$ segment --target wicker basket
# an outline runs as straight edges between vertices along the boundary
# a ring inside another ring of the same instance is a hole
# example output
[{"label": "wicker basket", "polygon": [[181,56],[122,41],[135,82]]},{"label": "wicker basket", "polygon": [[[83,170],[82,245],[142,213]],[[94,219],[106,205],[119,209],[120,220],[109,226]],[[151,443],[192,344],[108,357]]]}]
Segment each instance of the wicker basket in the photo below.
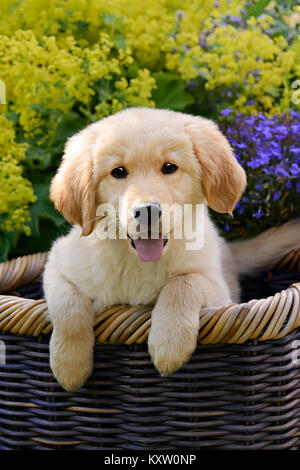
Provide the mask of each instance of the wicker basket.
[{"label": "wicker basket", "polygon": [[[149,359],[146,342],[151,320],[151,311],[145,307],[117,306],[97,316],[95,327],[96,344],[94,373],[86,385],[75,394],[65,392],[55,380],[50,370],[48,344],[51,329],[39,279],[48,254],[38,254],[20,258],[0,265],[0,292],[8,294],[0,296],[0,360],[5,348],[6,364],[0,364],[0,449],[190,449],[300,449],[300,369],[297,350],[300,339],[300,287],[299,279],[300,252],[293,251],[269,274],[247,282],[250,291],[270,293],[284,287],[282,291],[264,299],[247,301],[242,304],[202,310],[198,348],[189,362],[171,377],[160,377]],[[286,283],[294,282],[289,288]]]}]

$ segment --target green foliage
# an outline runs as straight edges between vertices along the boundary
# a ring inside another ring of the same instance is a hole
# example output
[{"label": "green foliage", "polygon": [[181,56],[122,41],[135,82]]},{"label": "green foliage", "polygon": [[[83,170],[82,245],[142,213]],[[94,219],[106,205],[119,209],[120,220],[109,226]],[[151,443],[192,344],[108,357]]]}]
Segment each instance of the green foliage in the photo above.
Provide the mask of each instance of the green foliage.
[{"label": "green foliage", "polygon": [[154,101],[157,108],[164,109],[171,109],[175,111],[183,111],[190,105],[194,103],[194,99],[192,95],[186,91],[184,85],[181,80],[180,80],[173,75],[165,72],[161,72],[154,75],[156,82],[156,89],[153,90],[152,94],[152,98]]},{"label": "green foliage", "polygon": [[229,107],[253,116],[260,111],[270,115],[288,113],[291,106],[291,84],[300,74],[299,8],[294,0],[279,1],[269,0],[187,0],[184,4],[179,0],[157,0],[145,6],[144,0],[63,0],[1,0],[2,15],[0,19],[0,79],[6,83],[7,104],[0,104],[0,260],[25,253],[47,250],[58,234],[65,233],[69,226],[49,201],[49,184],[59,165],[66,140],[88,124],[130,106],[148,106],[198,114],[217,120],[222,110]]},{"label": "green foliage", "polygon": [[251,5],[247,12],[247,16],[250,18],[252,16],[256,17],[256,18],[262,14],[265,9],[265,8],[270,2],[270,0],[258,0],[257,2]]}]

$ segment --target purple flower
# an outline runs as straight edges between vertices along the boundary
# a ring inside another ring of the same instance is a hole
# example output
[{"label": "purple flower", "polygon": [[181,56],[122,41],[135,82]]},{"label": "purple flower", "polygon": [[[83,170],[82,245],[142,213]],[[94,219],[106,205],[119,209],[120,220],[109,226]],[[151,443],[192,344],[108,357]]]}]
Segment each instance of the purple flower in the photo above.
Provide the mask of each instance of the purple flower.
[{"label": "purple flower", "polygon": [[268,150],[259,150],[259,157],[262,165],[263,165],[269,162],[269,161],[272,156],[273,152],[272,152]]},{"label": "purple flower", "polygon": [[225,231],[229,231],[230,230],[230,226],[228,221],[226,221],[224,228]]},{"label": "purple flower", "polygon": [[291,127],[292,132],[299,133],[300,131],[300,124],[298,123],[294,123],[296,124],[292,124]]},{"label": "purple flower", "polygon": [[278,125],[276,129],[278,134],[279,136],[280,134],[286,136],[288,132],[288,130],[287,126],[283,125],[279,125],[279,127]]},{"label": "purple flower", "polygon": [[[252,116],[245,118],[242,122],[245,126],[249,126],[251,130],[251,126],[253,126],[257,120],[259,118],[256,116]],[[248,127],[248,131],[249,133],[249,129]]]},{"label": "purple flower", "polygon": [[290,180],[288,180],[285,182],[285,186],[287,189],[291,189],[292,188],[292,184]]},{"label": "purple flower", "polygon": [[228,116],[231,112],[232,114],[233,110],[229,108],[226,108],[219,113],[226,116]]},{"label": "purple flower", "polygon": [[239,214],[239,215],[243,215],[245,210],[244,206],[240,205],[240,206],[237,210]]},{"label": "purple flower", "polygon": [[300,113],[296,111],[293,109],[290,110],[290,115],[293,117],[295,117],[299,119],[300,115]]},{"label": "purple flower", "polygon": [[257,168],[261,166],[261,163],[259,159],[258,158],[254,158],[252,159],[246,163],[248,167],[252,168],[253,169]]},{"label": "purple flower", "polygon": [[229,17],[229,21],[230,21],[237,24],[241,24],[242,22],[242,21],[241,17],[237,16],[234,16],[230,15]]},{"label": "purple flower", "polygon": [[270,139],[274,136],[273,135],[270,128],[269,127],[265,127],[262,132],[262,133],[266,139]]},{"label": "purple flower", "polygon": [[178,9],[176,12],[175,16],[180,20],[184,18],[184,14],[181,9]]},{"label": "purple flower", "polygon": [[300,147],[296,147],[292,146],[292,148],[291,146],[289,150],[292,154],[299,155],[300,153]]},{"label": "purple flower", "polygon": [[[233,237],[236,229],[237,236],[255,234],[275,224],[279,225],[288,220],[297,217],[300,212],[300,184],[299,180],[300,170],[300,147],[299,143],[300,125],[300,113],[295,111],[287,115],[268,117],[259,112],[256,116],[245,116],[240,113],[235,114],[230,122],[221,119],[219,124],[222,130],[227,137],[239,162],[246,171],[247,175],[247,186],[246,191],[236,209],[235,223],[230,225],[229,237]],[[233,112],[228,106],[220,114],[226,116]],[[224,228],[225,221],[221,224]]]},{"label": "purple flower", "polygon": [[260,207],[257,212],[253,214],[253,218],[254,217],[257,219],[261,218],[263,214],[262,213],[261,207]]},{"label": "purple flower", "polygon": [[279,160],[283,159],[282,158],[282,152],[279,150],[272,150],[271,155],[271,156],[275,157]]},{"label": "purple flower", "polygon": [[279,167],[275,169],[275,173],[278,177],[289,178],[290,176],[288,172],[283,167]]},{"label": "purple flower", "polygon": [[243,142],[240,143],[236,142],[235,146],[239,149],[247,149],[247,145]]},{"label": "purple flower", "polygon": [[292,163],[291,166],[290,170],[292,175],[295,176],[299,175],[300,173],[300,169],[297,163]]},{"label": "purple flower", "polygon": [[255,187],[255,188],[258,192],[261,188],[262,186],[262,180],[259,181],[259,182]]}]

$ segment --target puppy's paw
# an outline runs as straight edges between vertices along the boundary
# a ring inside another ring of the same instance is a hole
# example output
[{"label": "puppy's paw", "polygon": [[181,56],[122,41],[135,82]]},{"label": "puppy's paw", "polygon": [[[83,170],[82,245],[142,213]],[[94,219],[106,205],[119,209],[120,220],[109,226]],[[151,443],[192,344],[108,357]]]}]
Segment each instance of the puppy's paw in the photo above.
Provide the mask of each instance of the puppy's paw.
[{"label": "puppy's paw", "polygon": [[93,357],[94,335],[84,338],[69,338],[67,339],[53,332],[50,341],[50,367],[56,379],[67,392],[75,392],[82,387],[92,372],[93,368]]},{"label": "puppy's paw", "polygon": [[160,331],[152,329],[151,328],[148,340],[148,349],[155,366],[162,376],[167,376],[177,371],[185,363],[189,360],[197,345],[197,340],[198,330],[192,331],[180,331],[174,334],[174,331]]}]

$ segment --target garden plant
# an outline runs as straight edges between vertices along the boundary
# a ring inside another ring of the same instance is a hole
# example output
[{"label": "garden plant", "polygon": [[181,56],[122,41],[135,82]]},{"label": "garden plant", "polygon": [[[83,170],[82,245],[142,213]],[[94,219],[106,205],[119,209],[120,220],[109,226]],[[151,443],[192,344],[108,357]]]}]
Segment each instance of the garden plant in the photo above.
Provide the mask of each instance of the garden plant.
[{"label": "garden plant", "polygon": [[112,0],[2,0],[0,24],[0,79],[5,95],[0,101],[0,262],[19,255],[48,250],[53,240],[68,229],[68,224],[49,202],[49,184],[59,164],[66,139],[88,124],[130,106],[140,106],[164,108],[201,115],[215,120],[227,136],[239,161],[248,173],[248,187],[232,217],[213,214],[221,230],[230,239],[251,236],[271,226],[279,225],[299,215],[300,172],[299,155],[300,111],[300,55],[300,9],[296,1],[196,0],[155,0],[146,6],[144,1]]}]

